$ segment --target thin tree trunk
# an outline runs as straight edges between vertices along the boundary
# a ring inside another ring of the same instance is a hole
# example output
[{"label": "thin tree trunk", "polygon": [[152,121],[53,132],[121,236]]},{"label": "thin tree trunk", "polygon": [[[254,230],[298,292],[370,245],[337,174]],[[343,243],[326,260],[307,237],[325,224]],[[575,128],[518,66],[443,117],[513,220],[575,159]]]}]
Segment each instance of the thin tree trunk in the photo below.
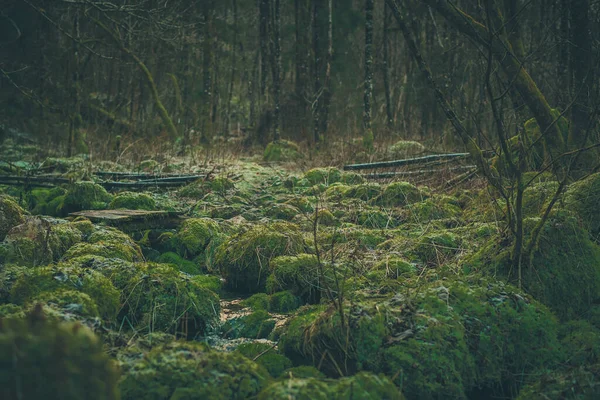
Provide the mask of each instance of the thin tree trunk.
[{"label": "thin tree trunk", "polygon": [[323,86],[320,122],[320,137],[324,136],[328,129],[328,121],[331,98],[331,66],[333,55],[333,37],[332,4],[332,0],[328,0],[327,11],[327,51],[325,59],[325,73]]},{"label": "thin tree trunk", "polygon": [[281,35],[280,31],[281,27],[280,0],[274,0],[274,38],[273,36],[274,44],[274,76],[273,80],[274,94],[274,121],[273,140],[278,141],[281,135],[280,131],[281,119],[280,113],[281,101],[281,71],[282,67],[281,62]]},{"label": "thin tree trunk", "polygon": [[236,60],[236,53],[238,45],[238,35],[237,12],[237,0],[232,0],[234,33],[233,40],[231,62],[231,71],[229,89],[227,97],[227,108],[225,120],[225,126],[228,135],[231,131],[231,115],[232,101],[235,83],[236,67],[237,58]]},{"label": "thin tree trunk", "polygon": [[383,44],[383,66],[382,64],[384,83],[384,87],[386,102],[387,128],[391,131],[393,130],[394,122],[393,108],[391,90],[390,67],[390,61],[389,22],[390,17],[388,8],[385,2],[383,2],[384,11]]},{"label": "thin tree trunk", "polygon": [[320,47],[319,40],[320,40],[319,33],[319,8],[320,0],[312,0],[313,12],[312,22],[313,36],[314,70],[314,85],[313,116],[313,141],[316,145],[320,140],[319,128],[320,120],[321,89],[320,74],[320,54],[319,47]]},{"label": "thin tree trunk", "polygon": [[363,136],[365,147],[372,148],[373,144],[372,119],[372,106],[373,80],[373,70],[372,66],[373,62],[373,22],[374,0],[365,0],[365,63],[364,67],[365,71],[364,86],[364,98],[363,121],[363,127],[364,131]]}]

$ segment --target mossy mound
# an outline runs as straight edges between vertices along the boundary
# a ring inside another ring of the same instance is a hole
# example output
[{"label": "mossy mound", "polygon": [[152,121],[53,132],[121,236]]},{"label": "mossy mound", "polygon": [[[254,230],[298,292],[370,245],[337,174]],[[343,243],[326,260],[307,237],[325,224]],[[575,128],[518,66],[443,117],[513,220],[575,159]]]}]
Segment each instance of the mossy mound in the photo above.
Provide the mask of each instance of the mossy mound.
[{"label": "mossy mound", "polygon": [[96,271],[102,274],[111,281],[117,290],[122,291],[126,289],[133,278],[139,276],[143,273],[143,265],[134,263],[117,258],[110,258],[94,255],[85,255],[61,261],[57,266],[68,268],[77,268]]},{"label": "mossy mound", "polygon": [[376,204],[388,207],[393,207],[402,206],[420,201],[427,197],[425,193],[424,193],[415,186],[408,182],[394,182],[387,185],[384,189],[381,195],[374,200]]},{"label": "mossy mound", "polygon": [[145,399],[150,400],[217,399],[227,400],[246,399],[255,396],[265,387],[270,378],[268,372],[261,366],[238,353],[222,353],[210,350],[204,344],[189,342],[175,342],[156,347],[139,360],[134,361],[131,365],[124,365],[124,376],[120,383],[121,396],[122,400],[132,400]]},{"label": "mossy mound", "polygon": [[107,227],[97,227],[88,237],[87,242],[78,243],[69,249],[62,258],[67,260],[87,255],[93,255],[108,258],[116,258],[131,262],[136,261],[141,261],[143,258],[139,245],[135,243],[131,237],[115,228]]},{"label": "mossy mound", "polygon": [[232,189],[236,186],[232,180],[225,176],[216,176],[210,183],[211,190],[218,193],[224,193],[231,189]]},{"label": "mossy mound", "polygon": [[359,199],[364,201],[368,201],[376,198],[381,195],[382,191],[382,187],[376,183],[365,183],[362,184],[351,186],[344,192],[344,197],[349,198]]},{"label": "mossy mound", "polygon": [[293,220],[300,212],[297,208],[289,204],[275,204],[266,211],[266,215],[271,218],[289,221]]},{"label": "mossy mound", "polygon": [[69,186],[68,190],[57,209],[61,216],[68,215],[69,213],[83,210],[96,209],[105,209],[111,201],[113,197],[101,186],[92,182],[78,182]]},{"label": "mossy mound", "polygon": [[144,210],[151,211],[156,210],[156,202],[152,197],[144,193],[124,192],[119,194],[110,202],[109,207],[111,209],[121,209]]},{"label": "mossy mound", "polygon": [[304,242],[301,234],[297,226],[284,222],[278,222],[265,225],[254,226],[245,232],[234,235],[224,242],[217,250],[215,257],[215,263],[225,280],[228,288],[242,292],[253,293],[264,290],[269,270],[270,261],[277,256],[298,254],[304,250]]},{"label": "mossy mound", "polygon": [[533,216],[531,217],[539,216],[545,208],[548,202],[554,195],[559,186],[559,183],[555,181],[545,181],[543,182],[533,183],[530,187],[526,188],[523,194],[523,214],[527,216]]},{"label": "mossy mound", "polygon": [[59,289],[60,290],[49,292],[43,292],[29,301],[29,306],[43,304],[47,313],[52,313],[65,320],[78,319],[92,319],[100,317],[99,311],[94,301],[90,296],[85,293],[73,290],[69,290]]},{"label": "mossy mound", "polygon": [[220,240],[221,230],[218,223],[212,219],[204,218],[192,218],[184,221],[180,229],[173,238],[174,243],[178,250],[178,252],[182,257],[193,258],[203,253],[208,245],[214,240]]},{"label": "mossy mound", "polygon": [[418,142],[414,141],[401,140],[391,145],[388,149],[388,153],[390,157],[395,158],[399,158],[421,154],[426,151],[425,146]]},{"label": "mossy mound", "polygon": [[398,225],[398,221],[393,214],[391,214],[379,209],[366,209],[358,213],[357,220],[356,219],[357,224],[367,228],[374,229],[387,229],[396,227]]},{"label": "mossy mound", "polygon": [[408,205],[409,215],[409,221],[416,223],[426,223],[435,220],[442,220],[460,218],[462,211],[459,206],[455,203],[456,199],[443,196],[440,196],[435,198],[426,200]]},{"label": "mossy mound", "polygon": [[275,320],[271,318],[267,311],[261,310],[253,312],[250,314],[228,320],[222,327],[221,329],[225,336],[233,339],[238,338],[261,339],[267,338],[274,328],[275,326]]},{"label": "mossy mound", "polygon": [[313,185],[322,184],[329,185],[341,181],[342,177],[342,171],[336,168],[329,167],[327,168],[315,168],[310,170],[305,173],[304,177],[311,186]]},{"label": "mossy mound", "polygon": [[[524,266],[522,270],[522,282],[524,290],[541,302],[547,305],[562,319],[578,318],[586,313],[592,305],[600,301],[600,246],[591,241],[588,233],[580,224],[577,218],[563,212],[559,212],[551,216],[541,231],[531,265]],[[492,243],[473,256],[468,264],[478,270],[485,271],[490,274],[502,276],[513,283],[517,281],[517,268],[511,267],[509,250],[500,248],[501,243]],[[528,232],[537,224],[538,219],[525,219],[525,226]]]},{"label": "mossy mound", "polygon": [[82,233],[70,224],[60,220],[50,221],[36,217],[28,217],[23,224],[16,226],[8,233],[2,246],[4,249],[3,254],[4,261],[26,266],[31,266],[44,265],[60,259],[67,250],[82,240]]},{"label": "mossy mound", "polygon": [[270,296],[265,293],[257,293],[242,301],[242,305],[250,308],[255,311],[260,310],[268,310],[270,300]]},{"label": "mossy mound", "polygon": [[277,378],[281,376],[284,371],[292,367],[291,361],[286,357],[278,353],[270,343],[250,342],[248,343],[243,343],[236,348],[236,351],[248,358],[248,359],[253,360],[264,367],[272,377]]},{"label": "mossy mound", "polygon": [[291,379],[294,378],[304,379],[305,378],[315,378],[324,379],[325,375],[316,368],[312,366],[302,365],[304,366],[299,366],[290,368],[283,372],[282,377]]},{"label": "mossy mound", "polygon": [[538,376],[537,380],[529,384],[522,389],[516,399],[521,400],[573,399],[574,400],[590,400],[600,398],[600,364],[596,364],[573,368],[548,371],[544,372]]},{"label": "mossy mound", "polygon": [[192,338],[198,334],[203,334],[214,325],[218,319],[220,310],[219,298],[215,293],[196,282],[191,278],[181,273],[170,265],[149,263],[142,266],[142,274],[134,276],[122,293],[123,305],[120,315],[127,318],[130,323],[140,329],[170,333],[179,334]]},{"label": "mossy mound", "polygon": [[197,275],[203,272],[198,265],[192,261],[186,260],[176,253],[172,252],[167,252],[160,255],[156,261],[156,262],[161,263],[174,265],[178,269],[182,272],[187,273],[191,275]]},{"label": "mossy mound", "polygon": [[269,301],[269,311],[276,313],[288,313],[298,309],[301,304],[301,302],[299,298],[289,291],[281,291],[283,292],[278,292],[271,295]]},{"label": "mossy mound", "polygon": [[59,323],[45,318],[41,308],[37,308],[25,318],[10,318],[0,320],[0,397],[4,399],[17,399],[30,400],[46,398],[72,400],[86,399],[101,400],[115,400],[119,398],[117,386],[119,374],[115,364],[104,351],[102,344],[89,329],[77,323]]},{"label": "mossy mound", "polygon": [[381,399],[392,400],[402,400],[404,398],[398,389],[390,379],[381,375],[377,375],[367,372],[362,372],[353,376],[342,378],[338,380],[323,380],[311,377],[305,378],[293,378],[281,380],[270,385],[258,395],[258,399],[289,399],[302,400],[325,399],[345,400],[360,399],[377,400]]},{"label": "mossy mound", "polygon": [[563,357],[557,339],[558,323],[545,307],[527,298],[516,289],[498,282],[484,280],[466,282],[450,280],[430,283],[420,288],[414,297],[408,298],[399,294],[386,301],[364,301],[345,305],[344,322],[336,308],[308,308],[300,310],[296,317],[289,321],[280,338],[280,347],[286,356],[298,363],[320,365],[322,370],[333,376],[365,370],[384,373],[395,378],[396,384],[408,398],[433,399],[443,397],[466,398],[468,393],[476,388],[492,393],[514,390],[523,383],[522,371],[553,366]]},{"label": "mossy mound", "polygon": [[107,278],[97,271],[75,267],[57,266],[32,268],[24,274],[18,277],[12,286],[10,300],[16,304],[25,304],[34,300],[40,296],[46,296],[45,293],[60,290],[77,291],[87,294],[95,303],[101,317],[109,321],[114,321],[120,306],[120,293]]},{"label": "mossy mound", "polygon": [[10,196],[0,195],[0,241],[4,240],[4,239],[7,234],[12,228],[25,222],[25,212]]},{"label": "mossy mound", "polygon": [[370,277],[369,273],[370,274],[382,272],[384,273],[386,278],[390,279],[407,278],[413,276],[417,271],[415,264],[409,262],[402,258],[396,257],[390,257],[376,263],[371,269],[367,275],[367,277]]},{"label": "mossy mound", "polygon": [[581,219],[596,241],[600,243],[600,209],[597,204],[600,198],[600,173],[596,173],[586,178],[571,185],[565,193],[565,208],[578,214]]},{"label": "mossy mound", "polygon": [[208,275],[200,274],[198,275],[194,275],[191,279],[195,284],[199,286],[210,290],[216,293],[220,293],[222,288],[222,280],[219,276],[213,275]]},{"label": "mossy mound", "polygon": [[264,161],[273,162],[284,162],[295,161],[303,158],[303,156],[299,149],[298,145],[293,142],[285,140],[280,140],[278,141],[270,142],[267,146],[264,152],[263,157]]},{"label": "mossy mound", "polygon": [[57,187],[50,189],[34,189],[29,193],[28,202],[29,208],[33,214],[40,215],[57,216],[59,213],[59,207],[67,191],[61,187]]},{"label": "mossy mound", "polygon": [[321,288],[319,284],[319,267],[317,257],[311,254],[300,254],[293,256],[283,256],[277,257],[271,260],[270,265],[271,274],[267,281],[267,290],[272,293],[287,290],[291,291],[295,295],[300,297],[306,301],[314,301],[320,297],[319,295]]},{"label": "mossy mound", "polygon": [[449,259],[460,251],[460,238],[456,235],[450,232],[438,232],[425,235],[420,238],[413,251],[418,256],[420,260],[427,264],[439,266],[444,265]]}]

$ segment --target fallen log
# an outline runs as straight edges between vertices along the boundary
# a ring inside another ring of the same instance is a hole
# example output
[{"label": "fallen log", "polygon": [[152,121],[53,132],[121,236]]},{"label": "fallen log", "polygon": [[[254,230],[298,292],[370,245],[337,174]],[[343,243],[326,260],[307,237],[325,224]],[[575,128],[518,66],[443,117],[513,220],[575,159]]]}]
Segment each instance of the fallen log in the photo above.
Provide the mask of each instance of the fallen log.
[{"label": "fallen log", "polygon": [[388,172],[365,174],[361,174],[361,176],[367,179],[379,179],[394,178],[408,176],[414,176],[430,174],[443,172],[444,171],[448,171],[452,172],[457,171],[472,170],[476,170],[477,167],[473,165],[468,165],[464,166],[460,166],[446,169],[431,169],[411,171]]},{"label": "fallen log", "polygon": [[469,157],[469,153],[453,153],[451,154],[438,154],[408,159],[389,161],[371,163],[357,164],[346,165],[342,168],[345,170],[362,170],[369,169],[386,168],[403,166],[427,163],[433,161],[454,159],[458,160]]},{"label": "fallen log", "polygon": [[179,226],[183,220],[181,216],[182,212],[158,211],[132,210],[125,209],[119,209],[115,210],[89,210],[70,213],[69,216],[74,217],[84,217],[95,223],[102,223],[110,226],[114,226],[124,231],[129,232],[151,229],[164,228],[175,228]]}]

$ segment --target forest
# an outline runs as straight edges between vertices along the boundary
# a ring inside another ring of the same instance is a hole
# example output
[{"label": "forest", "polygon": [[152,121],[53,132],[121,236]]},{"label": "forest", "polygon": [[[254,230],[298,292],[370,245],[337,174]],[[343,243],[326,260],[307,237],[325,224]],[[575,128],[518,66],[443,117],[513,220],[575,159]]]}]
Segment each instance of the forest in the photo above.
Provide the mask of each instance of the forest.
[{"label": "forest", "polygon": [[278,400],[441,399],[592,400],[600,397],[600,0],[1,0],[0,5],[0,400],[166,400],[239,399]]}]

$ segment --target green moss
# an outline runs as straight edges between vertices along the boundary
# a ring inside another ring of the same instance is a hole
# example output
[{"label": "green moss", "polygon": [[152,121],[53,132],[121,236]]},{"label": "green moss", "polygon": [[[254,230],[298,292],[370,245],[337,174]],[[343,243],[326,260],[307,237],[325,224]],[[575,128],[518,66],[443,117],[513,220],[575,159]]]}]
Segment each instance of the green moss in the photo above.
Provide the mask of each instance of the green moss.
[{"label": "green moss", "polygon": [[300,299],[289,291],[283,291],[275,293],[270,296],[269,307],[269,311],[276,313],[288,313],[293,311],[297,309],[300,305]]},{"label": "green moss", "polygon": [[254,226],[245,232],[232,236],[219,247],[215,255],[215,263],[225,280],[227,287],[241,292],[254,293],[265,289],[265,284],[269,271],[270,261],[275,257],[285,255],[294,255],[303,251],[304,243],[301,233],[295,225],[283,222],[270,223],[272,224]]},{"label": "green moss", "polygon": [[229,338],[241,338],[260,339],[268,337],[268,336],[275,327],[275,322],[265,310],[259,310],[253,312],[250,314],[228,320],[222,327],[225,336]]},{"label": "green moss", "polygon": [[4,240],[4,239],[7,234],[12,228],[25,222],[25,212],[13,199],[9,197],[4,195],[0,195],[0,241]]},{"label": "green moss", "polygon": [[265,293],[257,293],[242,301],[242,305],[250,308],[255,311],[260,310],[268,310],[270,300],[270,296]]},{"label": "green moss", "polygon": [[361,372],[353,376],[344,378],[338,380],[335,390],[336,399],[343,400],[363,399],[368,400],[388,399],[391,400],[402,400],[405,398],[394,384],[391,379],[385,376],[366,372]]},{"label": "green moss", "polygon": [[358,215],[357,223],[362,226],[373,229],[386,229],[393,228],[397,226],[397,220],[391,215],[381,210],[373,209],[369,209],[361,211]]},{"label": "green moss", "polygon": [[126,234],[114,228],[108,227],[101,227],[92,232],[89,237],[87,243],[79,243],[70,248],[65,254],[63,258],[67,260],[87,255],[93,255],[108,258],[118,258],[127,261],[138,261],[143,259],[142,253],[140,247]]},{"label": "green moss", "polygon": [[565,208],[578,214],[578,215],[597,242],[600,242],[600,211],[598,205],[598,200],[600,197],[600,173],[596,173],[586,178],[571,185],[565,193]]},{"label": "green moss", "polygon": [[79,399],[106,400],[119,398],[117,384],[119,375],[115,363],[105,354],[102,344],[89,329],[77,323],[58,323],[44,318],[41,309],[37,309],[25,318],[11,319],[2,319],[0,325],[0,379],[2,383],[0,390],[0,397],[7,399],[16,399],[31,400],[43,398],[73,400]]},{"label": "green moss", "polygon": [[201,254],[213,239],[219,236],[221,231],[217,222],[207,218],[193,218],[184,221],[180,229],[174,237],[174,241],[178,248],[178,253],[182,256],[192,258]]},{"label": "green moss", "polygon": [[327,400],[335,398],[335,392],[333,387],[327,383],[315,378],[297,379],[293,378],[273,383],[261,392],[258,397],[259,400],[285,400],[289,399],[300,400]]},{"label": "green moss", "polygon": [[290,368],[292,365],[291,361],[283,355],[277,353],[273,346],[267,343],[255,342],[243,343],[236,348],[236,351],[240,353],[249,359],[253,360],[264,367],[272,377],[276,378],[282,375],[285,370]]},{"label": "green moss", "polygon": [[420,142],[412,141],[400,140],[389,147],[388,150],[389,156],[395,158],[400,158],[417,155],[425,152],[425,148]]},{"label": "green moss", "polygon": [[319,269],[316,255],[306,254],[299,254],[295,256],[283,256],[272,259],[270,265],[271,274],[267,282],[267,290],[272,293],[287,290],[307,301],[312,301],[319,298],[320,287],[319,284]]},{"label": "green moss", "polygon": [[33,300],[45,293],[59,290],[78,291],[87,294],[96,304],[100,315],[105,319],[110,321],[115,319],[120,303],[120,293],[107,278],[97,271],[75,267],[55,266],[33,268],[18,277],[11,289],[10,301],[16,304],[24,304]]},{"label": "green moss", "polygon": [[145,399],[150,400],[201,399],[232,400],[249,398],[256,395],[268,382],[269,374],[263,367],[236,353],[221,353],[210,350],[200,343],[186,342],[174,342],[153,349],[141,359],[128,366],[120,383],[121,396],[123,400]]},{"label": "green moss", "polygon": [[344,184],[351,185],[356,185],[361,184],[365,182],[365,179],[359,174],[351,172],[342,172],[341,178],[341,182]]},{"label": "green moss", "polygon": [[378,204],[389,207],[393,207],[402,206],[423,200],[426,195],[420,191],[417,187],[407,182],[394,182],[387,185],[384,189],[382,194],[376,199],[374,201]]},{"label": "green moss", "polygon": [[370,272],[377,272],[381,271],[385,273],[386,278],[391,279],[397,279],[403,277],[410,277],[414,275],[417,271],[415,265],[401,258],[394,257],[390,257],[380,261],[376,263],[373,267]]},{"label": "green moss", "polygon": [[67,191],[61,187],[56,187],[51,189],[35,189],[31,191],[28,200],[29,208],[34,215],[42,215],[57,216],[59,211],[58,206],[63,199]]},{"label": "green moss", "polygon": [[349,186],[344,184],[337,184],[327,188],[325,192],[325,197],[329,200],[340,200],[347,197],[349,191],[351,191],[353,186]]},{"label": "green moss", "polygon": [[555,181],[546,181],[533,184],[524,191],[523,196],[523,213],[527,216],[539,216],[546,206],[548,201],[553,197],[559,185],[559,183]]},{"label": "green moss", "polygon": [[60,215],[66,215],[72,212],[91,209],[99,209],[106,208],[108,204],[112,199],[112,196],[101,186],[92,182],[78,182],[69,186],[68,191],[58,208]]},{"label": "green moss", "polygon": [[280,141],[275,141],[268,144],[264,152],[263,157],[264,161],[272,162],[293,161],[303,158],[303,156],[299,149],[298,145],[293,142],[284,140],[278,140]]},{"label": "green moss", "polygon": [[8,317],[13,318],[24,318],[26,314],[24,308],[21,306],[9,303],[0,305],[0,320]]},{"label": "green moss", "polygon": [[283,220],[290,221],[299,214],[299,210],[295,207],[291,205],[287,204],[275,204],[265,212],[267,216],[275,219],[279,219]]},{"label": "green moss", "polygon": [[339,169],[331,167],[325,168],[315,168],[310,170],[305,173],[304,177],[310,185],[322,184],[329,185],[333,183],[340,182],[342,178],[342,173]]},{"label": "green moss", "polygon": [[460,241],[458,236],[449,232],[439,232],[422,236],[414,248],[414,252],[424,263],[438,266],[442,265],[451,257],[460,251]]},{"label": "green moss", "polygon": [[196,263],[184,259],[176,253],[172,252],[167,252],[160,255],[156,261],[156,262],[160,263],[171,264],[177,267],[181,271],[193,275],[197,275],[203,272]]},{"label": "green moss", "polygon": [[[576,218],[563,212],[559,212],[552,215],[542,229],[537,245],[534,250],[532,264],[523,268],[522,273],[523,288],[536,299],[547,305],[562,319],[566,320],[579,317],[589,310],[590,306],[600,301],[600,247],[590,240],[588,232],[583,229]],[[511,267],[509,251],[496,241],[475,254],[468,262],[472,266],[487,273],[501,276],[512,282],[517,282],[517,269]],[[539,219],[525,219],[526,232],[530,232]]]},{"label": "green moss", "polygon": [[572,366],[582,366],[596,364],[600,364],[600,330],[588,322],[583,320],[571,321],[561,327],[560,332],[561,342],[566,358],[565,362]]},{"label": "green moss", "polygon": [[134,326],[141,330],[156,331],[179,334],[189,337],[205,333],[218,319],[220,308],[219,299],[217,295],[169,265],[163,264],[147,264],[143,267],[142,274],[133,277],[122,294],[124,302],[121,314]]},{"label": "green moss", "polygon": [[149,211],[156,210],[156,202],[152,197],[144,193],[124,192],[119,194],[109,203],[109,208],[114,209],[148,210]]},{"label": "green moss", "polygon": [[90,296],[85,293],[73,290],[68,290],[61,289],[51,292],[43,292],[29,301],[30,308],[36,304],[42,304],[46,307],[56,312],[60,315],[68,318],[72,315],[82,318],[95,318],[100,316],[97,306]]},{"label": "green moss", "polygon": [[308,366],[300,366],[289,368],[282,373],[280,377],[291,379],[296,378],[300,379],[311,378],[317,378],[322,379],[326,376],[316,368],[312,366]]},{"label": "green moss", "polygon": [[216,176],[210,183],[211,188],[214,192],[223,193],[235,187],[233,181],[225,176]]},{"label": "green moss", "polygon": [[436,199],[429,199],[409,205],[409,221],[417,223],[426,223],[433,220],[437,220],[454,218],[458,218],[461,214],[461,210],[457,205],[450,203],[444,198],[438,198]]},{"label": "green moss", "polygon": [[59,267],[74,268],[97,271],[110,280],[119,291],[125,291],[133,277],[139,277],[143,272],[143,266],[139,264],[135,264],[118,258],[110,258],[94,255],[85,255],[66,260],[58,264]]},{"label": "green moss", "polygon": [[339,220],[327,209],[322,209],[320,210],[319,210],[317,215],[319,224],[326,226],[339,226],[340,224]]},{"label": "green moss", "polygon": [[359,200],[367,201],[373,199],[377,197],[382,193],[382,189],[380,185],[376,183],[365,183],[363,184],[355,185],[350,187],[345,191],[344,196],[347,198],[361,199]]},{"label": "green moss", "polygon": [[549,371],[544,371],[538,375],[536,379],[520,391],[517,400],[534,400],[561,399],[588,400],[600,398],[600,381],[598,378],[600,375],[600,364],[594,364],[582,367],[571,368]]},{"label": "green moss", "polygon": [[222,281],[219,276],[211,275],[194,275],[191,279],[194,283],[201,287],[211,290],[212,292],[219,293],[222,288]]}]

